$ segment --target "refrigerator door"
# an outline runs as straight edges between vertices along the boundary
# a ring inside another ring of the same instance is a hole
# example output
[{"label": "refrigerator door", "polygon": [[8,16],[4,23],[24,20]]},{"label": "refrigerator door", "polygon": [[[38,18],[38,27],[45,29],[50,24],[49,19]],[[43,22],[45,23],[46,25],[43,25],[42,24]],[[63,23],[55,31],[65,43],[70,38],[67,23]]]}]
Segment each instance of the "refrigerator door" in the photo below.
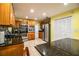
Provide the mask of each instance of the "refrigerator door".
[{"label": "refrigerator door", "polygon": [[44,24],[43,27],[44,31],[43,32],[43,40],[47,42],[49,42],[49,24]]},{"label": "refrigerator door", "polygon": [[45,24],[45,41],[48,42],[49,42],[49,24]]}]

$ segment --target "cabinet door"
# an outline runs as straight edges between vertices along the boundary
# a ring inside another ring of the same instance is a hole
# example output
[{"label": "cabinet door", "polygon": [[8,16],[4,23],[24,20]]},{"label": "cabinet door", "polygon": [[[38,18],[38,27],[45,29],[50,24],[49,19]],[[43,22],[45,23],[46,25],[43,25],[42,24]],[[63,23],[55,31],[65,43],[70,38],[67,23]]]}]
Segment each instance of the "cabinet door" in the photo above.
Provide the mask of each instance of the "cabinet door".
[{"label": "cabinet door", "polygon": [[2,4],[0,4],[0,24],[1,26],[3,22],[3,18],[2,13],[3,15],[2,8]]},{"label": "cabinet door", "polygon": [[35,26],[35,21],[33,20],[29,20],[28,23],[29,26]]},{"label": "cabinet door", "polygon": [[14,16],[12,4],[10,6],[10,23],[11,25],[15,25],[15,17]]},{"label": "cabinet door", "polygon": [[21,23],[20,21],[16,21],[15,19],[15,23],[16,27],[19,27]]},{"label": "cabinet door", "polygon": [[[6,4],[5,7],[5,14],[4,18],[5,18],[4,21],[5,26],[6,25],[10,25],[10,4]],[[6,16],[7,17],[5,17],[5,16]]]},{"label": "cabinet door", "polygon": [[31,38],[33,41],[34,37],[34,34],[32,32],[31,34]]},{"label": "cabinet door", "polygon": [[0,24],[3,25],[9,25],[9,20],[10,10],[10,6],[9,8],[10,4],[6,3],[2,3],[1,5],[0,3]]},{"label": "cabinet door", "polygon": [[28,39],[31,40],[32,36],[31,37],[31,33],[28,33]]},{"label": "cabinet door", "polygon": [[43,34],[42,32],[39,32],[39,38],[42,39],[43,37],[42,38]]},{"label": "cabinet door", "polygon": [[28,39],[30,40],[34,40],[35,37],[35,33],[31,33],[33,32],[29,33],[28,34]]},{"label": "cabinet door", "polygon": [[17,44],[19,45],[15,45],[4,47],[0,47],[1,48],[3,48],[3,50],[0,50],[0,56],[23,56],[24,50],[23,51],[24,45],[22,44]]},{"label": "cabinet door", "polygon": [[34,40],[35,38],[35,34],[34,32],[32,36],[33,38]]},{"label": "cabinet door", "polygon": [[13,11],[12,4],[8,3],[0,3],[0,25],[11,25],[9,24],[14,25],[15,23],[15,21]]}]

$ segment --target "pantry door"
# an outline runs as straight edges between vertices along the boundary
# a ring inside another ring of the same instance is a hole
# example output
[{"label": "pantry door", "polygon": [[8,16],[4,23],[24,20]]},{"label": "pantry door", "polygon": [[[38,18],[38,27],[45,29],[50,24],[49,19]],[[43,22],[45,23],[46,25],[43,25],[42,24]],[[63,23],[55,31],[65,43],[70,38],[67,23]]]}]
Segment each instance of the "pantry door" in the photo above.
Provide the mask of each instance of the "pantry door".
[{"label": "pantry door", "polygon": [[54,40],[57,40],[67,38],[72,38],[72,34],[71,21],[72,17],[67,17],[65,18],[60,19],[56,20],[55,19],[54,26]]}]

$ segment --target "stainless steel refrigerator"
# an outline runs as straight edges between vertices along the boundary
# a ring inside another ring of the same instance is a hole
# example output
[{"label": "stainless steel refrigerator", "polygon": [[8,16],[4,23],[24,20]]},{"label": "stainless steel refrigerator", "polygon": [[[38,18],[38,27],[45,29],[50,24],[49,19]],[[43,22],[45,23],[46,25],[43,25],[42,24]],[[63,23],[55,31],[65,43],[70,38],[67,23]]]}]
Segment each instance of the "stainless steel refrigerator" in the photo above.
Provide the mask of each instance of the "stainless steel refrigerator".
[{"label": "stainless steel refrigerator", "polygon": [[49,24],[43,24],[43,40],[47,42],[49,42]]}]

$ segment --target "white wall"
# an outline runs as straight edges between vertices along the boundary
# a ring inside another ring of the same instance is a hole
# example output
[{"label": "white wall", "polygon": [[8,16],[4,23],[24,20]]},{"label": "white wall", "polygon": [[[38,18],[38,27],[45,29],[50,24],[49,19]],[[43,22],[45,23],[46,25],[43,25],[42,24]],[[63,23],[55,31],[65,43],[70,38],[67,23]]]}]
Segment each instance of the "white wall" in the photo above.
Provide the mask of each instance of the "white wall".
[{"label": "white wall", "polygon": [[36,23],[35,28],[35,40],[39,38],[38,37],[39,33],[38,34],[39,30],[39,26],[38,23]]}]

